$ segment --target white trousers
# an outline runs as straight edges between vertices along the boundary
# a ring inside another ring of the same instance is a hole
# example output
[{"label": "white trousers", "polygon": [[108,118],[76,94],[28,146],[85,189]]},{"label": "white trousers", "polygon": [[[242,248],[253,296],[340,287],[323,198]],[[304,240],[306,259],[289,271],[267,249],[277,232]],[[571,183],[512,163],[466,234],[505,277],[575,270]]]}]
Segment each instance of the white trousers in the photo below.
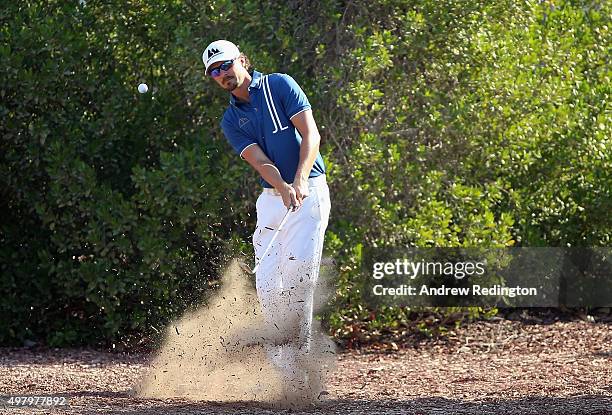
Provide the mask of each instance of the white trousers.
[{"label": "white trousers", "polygon": [[[303,200],[303,204],[296,212],[290,212],[285,224],[280,231],[273,245],[261,262],[256,274],[256,288],[267,328],[271,332],[276,344],[268,347],[268,356],[286,377],[299,376],[299,360],[308,354],[312,337],[313,297],[318,277],[325,231],[328,223],[330,208],[329,190],[324,175],[309,180],[310,195]],[[257,200],[257,226],[253,236],[253,241],[256,258],[260,258],[287,211],[279,194],[273,189],[265,189]]]}]

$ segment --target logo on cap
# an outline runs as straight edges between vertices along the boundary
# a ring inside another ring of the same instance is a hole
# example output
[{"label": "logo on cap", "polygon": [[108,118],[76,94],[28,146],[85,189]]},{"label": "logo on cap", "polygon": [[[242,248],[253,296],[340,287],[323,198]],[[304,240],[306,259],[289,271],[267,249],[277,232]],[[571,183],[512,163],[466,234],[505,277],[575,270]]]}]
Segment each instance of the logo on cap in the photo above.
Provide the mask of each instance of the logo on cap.
[{"label": "logo on cap", "polygon": [[212,48],[208,50],[208,59],[210,59],[217,54],[221,53],[220,52],[219,49]]}]

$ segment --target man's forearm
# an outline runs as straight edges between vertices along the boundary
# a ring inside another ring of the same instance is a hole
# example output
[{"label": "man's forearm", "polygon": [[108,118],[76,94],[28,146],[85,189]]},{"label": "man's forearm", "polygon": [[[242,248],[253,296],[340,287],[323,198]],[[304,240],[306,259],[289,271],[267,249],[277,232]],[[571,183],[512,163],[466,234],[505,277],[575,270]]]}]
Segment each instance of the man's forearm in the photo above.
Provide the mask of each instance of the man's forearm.
[{"label": "man's forearm", "polygon": [[254,166],[255,168],[262,177],[262,178],[276,189],[280,191],[282,187],[287,185],[287,184],[282,177],[280,172],[274,164],[270,163],[261,163]]},{"label": "man's forearm", "polygon": [[276,189],[280,191],[283,187],[287,186],[287,184],[282,177],[281,173],[271,160],[266,156],[258,145],[253,145],[246,148],[241,155],[261,176],[264,180]]},{"label": "man's forearm", "polygon": [[253,166],[263,178],[267,182],[273,186],[278,191],[282,197],[284,205],[288,208],[296,209],[301,203],[296,197],[296,193],[292,186],[285,182],[276,166],[270,162],[255,163]]},{"label": "man's forearm", "polygon": [[299,161],[294,180],[294,183],[303,180],[307,180],[309,176],[317,156],[319,150],[320,138],[319,133],[313,132],[303,137],[300,148]]}]

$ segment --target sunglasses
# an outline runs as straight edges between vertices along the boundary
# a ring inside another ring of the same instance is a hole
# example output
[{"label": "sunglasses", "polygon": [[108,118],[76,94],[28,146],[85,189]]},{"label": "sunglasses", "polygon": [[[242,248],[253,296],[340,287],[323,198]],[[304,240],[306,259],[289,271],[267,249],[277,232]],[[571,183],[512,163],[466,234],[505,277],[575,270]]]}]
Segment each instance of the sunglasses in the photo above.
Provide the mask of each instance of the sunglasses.
[{"label": "sunglasses", "polygon": [[219,66],[211,70],[209,74],[211,77],[215,78],[221,75],[221,70],[226,71],[230,69],[233,65],[234,60],[229,60],[224,62]]}]

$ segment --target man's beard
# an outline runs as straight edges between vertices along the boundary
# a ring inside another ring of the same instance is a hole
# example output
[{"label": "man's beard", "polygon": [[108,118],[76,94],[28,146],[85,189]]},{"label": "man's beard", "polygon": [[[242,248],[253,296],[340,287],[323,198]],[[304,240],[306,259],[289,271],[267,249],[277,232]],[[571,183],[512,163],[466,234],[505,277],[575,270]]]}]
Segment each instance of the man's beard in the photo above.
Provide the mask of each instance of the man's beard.
[{"label": "man's beard", "polygon": [[223,86],[226,90],[231,92],[232,91],[238,87],[238,84],[235,77],[234,77],[229,76],[224,78],[223,82]]}]

